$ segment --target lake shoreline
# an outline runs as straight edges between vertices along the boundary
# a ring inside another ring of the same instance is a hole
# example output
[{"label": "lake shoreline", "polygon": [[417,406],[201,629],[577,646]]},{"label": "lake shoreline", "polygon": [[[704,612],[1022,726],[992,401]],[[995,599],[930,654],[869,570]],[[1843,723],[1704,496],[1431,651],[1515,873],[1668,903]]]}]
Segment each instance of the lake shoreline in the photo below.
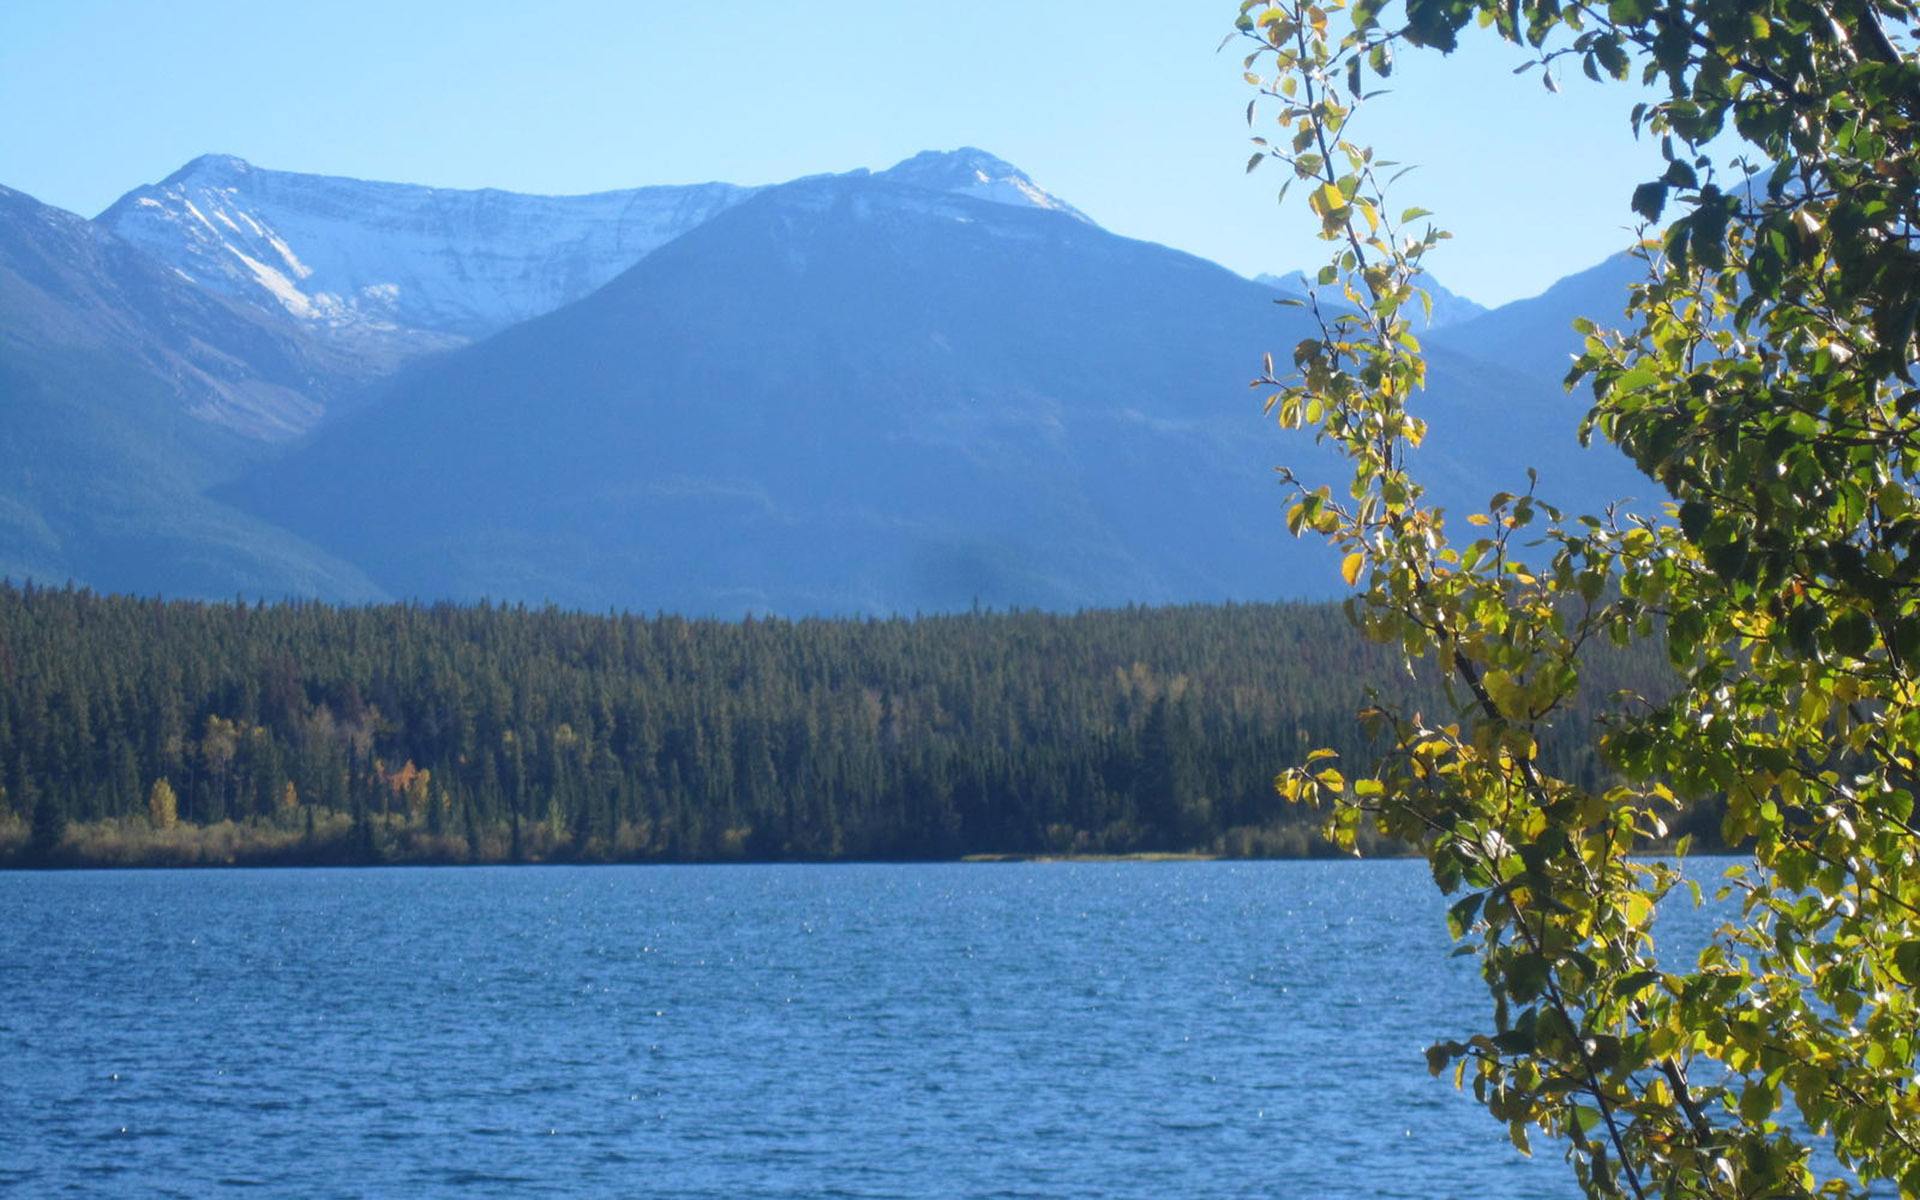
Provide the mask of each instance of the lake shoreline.
[{"label": "lake shoreline", "polygon": [[[1066,864],[1236,862],[1401,861],[1420,857],[1408,848],[1375,836],[1366,840],[1358,854],[1339,849],[1304,826],[1292,828],[1288,852],[1246,853],[1210,848],[1108,852],[1057,850],[972,851],[942,855],[918,854],[829,856],[742,852],[724,856],[664,856],[596,842],[582,852],[571,843],[547,838],[544,825],[528,823],[517,842],[509,829],[492,830],[473,839],[376,820],[361,828],[342,817],[322,819],[314,829],[302,830],[300,822],[184,824],[158,830],[137,822],[101,822],[70,825],[50,851],[34,847],[31,827],[17,817],[0,817],[0,873],[113,871],[512,867],[863,865],[1062,863]],[[1712,857],[1731,853],[1723,847],[1698,841],[1691,857]],[[1671,845],[1651,845],[1640,853],[1670,856]]]},{"label": "lake shoreline", "polygon": [[[384,832],[372,837],[352,828],[311,836],[294,829],[230,824],[175,827],[163,830],[103,825],[72,826],[51,849],[36,849],[23,822],[0,823],[0,872],[135,870],[247,870],[410,867],[439,868],[506,866],[640,866],[1065,863],[1250,861],[1320,861],[1355,857],[1309,835],[1301,836],[1299,853],[1228,853],[1213,849],[1082,852],[1047,850],[980,851],[942,855],[921,854],[818,856],[743,853],[726,856],[661,856],[599,846],[584,854],[563,843],[549,843],[529,833],[516,854],[509,834],[491,835],[472,847],[462,838]],[[1366,858],[1406,858],[1404,849],[1383,844],[1369,848]]]},{"label": "lake shoreline", "polygon": [[[1332,860],[1406,860],[1420,855],[1379,835],[1366,836],[1357,853],[1338,849],[1307,824],[1271,829],[1245,847],[1196,847],[1182,851],[1051,851],[965,851],[948,854],[788,854],[756,851],[750,841],[729,854],[662,854],[645,851],[645,840],[629,831],[615,843],[591,841],[584,852],[540,822],[475,830],[473,836],[411,824],[398,814],[374,814],[362,824],[346,814],[322,811],[310,824],[298,813],[268,822],[226,822],[155,827],[142,820],[108,820],[68,825],[47,850],[20,816],[0,813],[0,873],[122,870],[312,870],[316,868],[460,868],[464,866],[780,866],[784,864],[1011,864],[1015,862],[1328,862]],[[1703,839],[1695,839],[1696,857],[1727,852]],[[1644,854],[1671,854],[1669,845],[1648,845]]]},{"label": "lake shoreline", "polygon": [[478,860],[460,859],[397,859],[363,860],[314,858],[267,861],[253,859],[177,861],[142,860],[112,861],[73,859],[37,860],[24,854],[0,860],[0,874],[178,871],[293,871],[355,869],[412,869],[535,868],[842,866],[945,865],[989,866],[1027,864],[1162,864],[1264,862],[1405,861],[1418,857],[1404,853],[1356,856],[1341,854],[1237,856],[1200,852],[1146,852],[1126,854],[1064,854],[1036,853],[983,853],[949,857],[846,858],[628,859],[583,859],[567,858]]}]

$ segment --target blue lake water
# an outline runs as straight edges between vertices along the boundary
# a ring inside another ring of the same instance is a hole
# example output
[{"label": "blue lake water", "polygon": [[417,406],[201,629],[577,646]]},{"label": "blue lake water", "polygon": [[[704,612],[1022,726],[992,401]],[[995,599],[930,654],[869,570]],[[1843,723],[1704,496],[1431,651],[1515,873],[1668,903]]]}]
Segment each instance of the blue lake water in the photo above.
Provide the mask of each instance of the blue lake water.
[{"label": "blue lake water", "polygon": [[1564,1198],[1576,1194],[1557,1151],[1518,1157],[1498,1123],[1423,1067],[1427,1043],[1484,1026],[1489,1006],[1471,960],[1449,960],[1440,900],[1418,862],[537,868],[10,874],[0,885],[0,1193],[51,1195],[854,1197]]}]

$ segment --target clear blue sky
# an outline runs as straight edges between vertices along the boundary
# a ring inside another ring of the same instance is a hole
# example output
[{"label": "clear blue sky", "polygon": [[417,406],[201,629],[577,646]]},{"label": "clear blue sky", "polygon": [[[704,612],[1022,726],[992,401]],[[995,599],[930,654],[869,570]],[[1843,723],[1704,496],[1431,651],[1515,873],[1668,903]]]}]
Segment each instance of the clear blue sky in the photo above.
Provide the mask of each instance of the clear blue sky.
[{"label": "clear blue sky", "polygon": [[[1232,0],[1119,0],[1097,6],[1040,0],[978,0],[936,7],[877,0],[746,6],[629,0],[553,0],[539,5],[468,0],[328,0],[318,3],[7,0],[0,20],[0,182],[86,216],[204,151],[232,152],[263,166],[439,185],[563,193],[715,178],[749,184],[894,162],[921,149],[976,145],[1005,157],[1112,230],[1200,253],[1246,273],[1317,265],[1323,255],[1302,212],[1273,206],[1278,174],[1243,175],[1247,135],[1238,56],[1215,51],[1237,8]],[[1364,135],[1388,157],[1423,164],[1396,195],[1433,210],[1457,238],[1432,261],[1437,276],[1457,290],[1490,304],[1527,295],[1625,245],[1631,184],[1653,173],[1654,147],[1633,142],[1625,123],[1631,93],[1571,77],[1557,96],[1510,72],[1517,52],[1484,37],[1447,61],[1428,54],[1404,60],[1394,95],[1374,104]]]}]

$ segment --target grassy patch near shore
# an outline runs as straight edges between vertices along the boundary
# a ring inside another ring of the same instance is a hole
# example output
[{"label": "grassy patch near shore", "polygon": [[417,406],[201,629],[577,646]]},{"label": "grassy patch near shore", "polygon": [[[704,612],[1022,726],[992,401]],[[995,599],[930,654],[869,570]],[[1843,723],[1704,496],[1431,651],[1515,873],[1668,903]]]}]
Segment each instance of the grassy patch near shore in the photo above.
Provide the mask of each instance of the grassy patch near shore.
[{"label": "grassy patch near shore", "polygon": [[971,854],[962,857],[960,861],[971,863],[1021,862],[1176,862],[1215,861],[1225,857],[1219,854],[1206,852],[1165,852],[1062,854],[1037,853],[1033,854]]}]

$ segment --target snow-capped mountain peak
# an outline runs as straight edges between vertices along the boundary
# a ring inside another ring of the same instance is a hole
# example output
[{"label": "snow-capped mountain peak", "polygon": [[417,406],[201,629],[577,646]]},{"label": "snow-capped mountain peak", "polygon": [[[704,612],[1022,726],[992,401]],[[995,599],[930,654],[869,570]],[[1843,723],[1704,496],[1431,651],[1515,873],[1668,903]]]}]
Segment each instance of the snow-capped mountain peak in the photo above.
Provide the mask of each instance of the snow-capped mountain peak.
[{"label": "snow-capped mountain peak", "polygon": [[1015,206],[1057,211],[1092,225],[1092,220],[1071,205],[1039,187],[1026,173],[996,156],[971,146],[949,151],[924,151],[877,174],[878,179]]},{"label": "snow-capped mountain peak", "polygon": [[174,184],[189,180],[207,181],[217,177],[231,178],[243,175],[253,170],[252,165],[238,156],[221,153],[209,153],[195,157],[161,182],[163,186]]},{"label": "snow-capped mountain peak", "polygon": [[[235,155],[207,153],[162,180],[128,193],[95,219],[98,225],[148,252],[189,280],[271,311],[282,312],[358,356],[388,359],[479,338],[581,299],[662,246],[750,196],[757,190],[722,183],[645,187],[576,196],[530,195],[492,189],[458,190],[260,168]],[[1089,219],[1010,164],[976,148],[918,154],[875,176],[892,184]]]},{"label": "snow-capped mountain peak", "polygon": [[750,195],[752,190],[725,184],[647,187],[579,196],[526,195],[492,189],[458,190],[262,169],[232,155],[199,156],[161,182],[131,191],[95,219],[200,284],[266,307],[279,308],[321,331],[355,343],[378,342],[403,351],[463,341],[551,311],[596,289],[655,249]]}]

